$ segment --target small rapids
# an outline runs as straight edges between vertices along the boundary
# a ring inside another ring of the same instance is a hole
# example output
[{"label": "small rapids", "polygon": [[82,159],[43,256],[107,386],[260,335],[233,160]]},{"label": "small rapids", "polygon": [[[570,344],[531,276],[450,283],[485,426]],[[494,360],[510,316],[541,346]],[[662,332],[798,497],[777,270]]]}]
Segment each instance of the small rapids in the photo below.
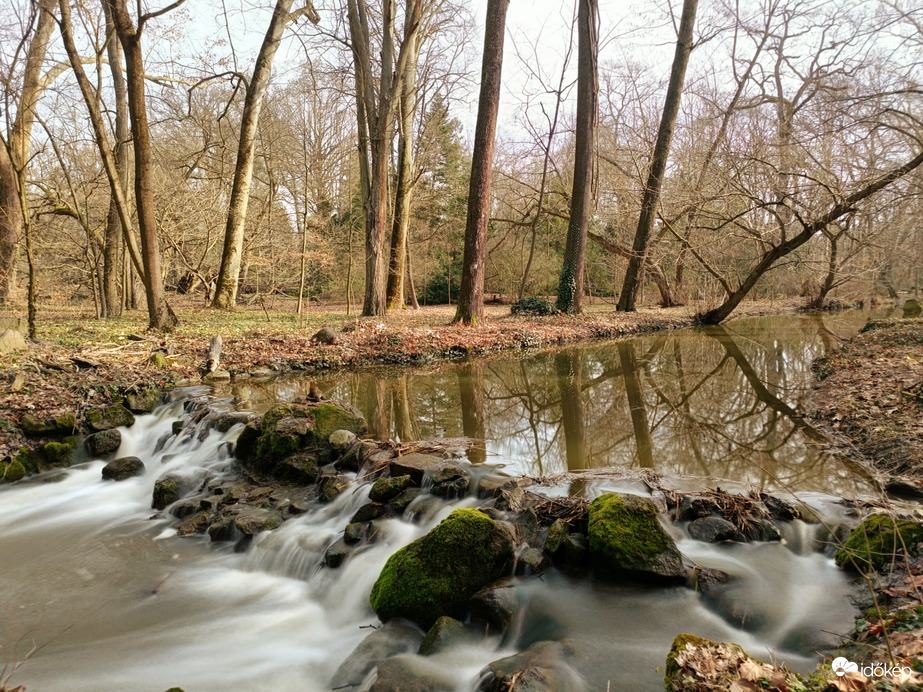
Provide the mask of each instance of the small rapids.
[{"label": "small rapids", "polygon": [[[368,603],[368,595],[385,561],[396,549],[425,534],[456,507],[477,505],[474,496],[437,504],[415,516],[415,521],[385,520],[375,541],[334,570],[324,566],[324,551],[340,536],[354,511],[367,501],[369,483],[354,483],[332,503],[318,506],[259,537],[242,554],[202,537],[180,538],[171,527],[173,520],[149,509],[154,480],[167,471],[199,480],[232,472],[228,443],[239,433],[240,424],[223,434],[199,425],[177,437],[171,434],[174,421],[188,416],[181,401],[173,401],[124,430],[119,456],[138,455],[146,465],[145,475],[118,483],[102,481],[98,459],[0,490],[0,533],[4,537],[0,583],[7,605],[1,628],[6,652],[23,658],[34,642],[41,646],[12,679],[34,691],[163,690],[176,685],[191,691],[295,689],[320,692],[359,681],[336,679],[337,671],[357,645],[379,624]],[[845,580],[827,557],[815,550],[817,525],[794,522],[782,543],[708,544],[691,540],[674,526],[682,551],[699,563],[728,571],[735,583],[713,601],[685,587],[646,587],[553,570],[538,578],[514,579],[523,609],[505,639],[497,634],[428,658],[405,652],[413,664],[436,672],[462,690],[475,690],[483,666],[546,638],[566,639],[575,652],[569,664],[587,690],[653,690],[663,688],[658,671],[675,634],[687,631],[715,639],[736,641],[757,656],[779,659],[799,671],[816,666],[815,651],[828,647],[835,639],[822,631],[846,631],[851,617]],[[817,495],[815,508],[830,513],[836,506]]]}]

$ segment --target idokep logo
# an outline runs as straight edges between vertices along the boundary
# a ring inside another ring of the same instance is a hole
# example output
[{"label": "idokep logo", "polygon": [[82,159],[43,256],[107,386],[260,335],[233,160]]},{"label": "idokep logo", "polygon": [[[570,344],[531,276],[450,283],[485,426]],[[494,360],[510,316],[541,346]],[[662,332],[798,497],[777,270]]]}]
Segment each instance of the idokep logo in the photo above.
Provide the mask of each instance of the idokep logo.
[{"label": "idokep logo", "polygon": [[850,661],[844,657],[836,657],[831,664],[832,668],[836,675],[841,677],[850,672],[858,672],[859,668],[858,664]]}]

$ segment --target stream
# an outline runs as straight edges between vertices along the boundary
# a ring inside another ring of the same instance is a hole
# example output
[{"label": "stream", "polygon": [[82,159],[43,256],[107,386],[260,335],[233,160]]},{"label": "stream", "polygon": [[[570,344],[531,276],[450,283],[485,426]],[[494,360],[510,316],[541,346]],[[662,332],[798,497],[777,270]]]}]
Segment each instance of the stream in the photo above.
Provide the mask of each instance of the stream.
[{"label": "stream", "polygon": [[[145,461],[145,475],[117,483],[101,481],[99,459],[0,488],[0,635],[6,668],[39,646],[10,680],[35,692],[128,691],[296,690],[318,692],[338,687],[337,669],[378,622],[368,603],[369,592],[389,554],[424,534],[457,507],[478,506],[475,496],[440,504],[413,522],[386,519],[378,540],[334,570],[324,566],[324,551],[368,497],[369,483],[356,483],[329,505],[320,505],[256,539],[244,553],[201,536],[179,538],[171,527],[174,520],[150,510],[154,481],[165,472],[231,474],[235,465],[226,448],[242,426],[204,436],[172,436],[172,423],[186,416],[183,397],[207,398],[212,407],[257,411],[307,394],[307,378],[281,378],[270,381],[241,380],[214,390],[201,387],[173,392],[173,400],[124,430],[118,456],[135,455]],[[813,360],[858,331],[869,314],[852,312],[833,315],[810,314],[733,321],[729,326],[658,333],[616,342],[408,370],[384,369],[313,376],[323,396],[360,407],[375,438],[404,440],[469,436],[483,441],[468,456],[491,473],[552,478],[539,492],[581,494],[591,498],[610,490],[641,492],[634,476],[603,472],[650,469],[666,478],[664,485],[685,491],[719,486],[732,491],[754,486],[795,494],[828,523],[838,524],[846,515],[837,498],[871,495],[870,481],[860,470],[826,451],[806,412]],[[438,671],[461,691],[474,690],[483,666],[553,632],[571,642],[573,667],[589,690],[663,690],[661,667],[674,637],[682,632],[740,644],[752,655],[807,673],[854,623],[847,579],[816,546],[822,526],[795,520],[783,526],[784,541],[708,544],[690,539],[680,526],[670,527],[682,552],[700,564],[725,570],[735,578],[730,587],[711,600],[686,587],[653,587],[553,569],[541,576],[516,580],[523,613],[505,639],[497,635],[426,658],[410,655],[414,665]]]}]

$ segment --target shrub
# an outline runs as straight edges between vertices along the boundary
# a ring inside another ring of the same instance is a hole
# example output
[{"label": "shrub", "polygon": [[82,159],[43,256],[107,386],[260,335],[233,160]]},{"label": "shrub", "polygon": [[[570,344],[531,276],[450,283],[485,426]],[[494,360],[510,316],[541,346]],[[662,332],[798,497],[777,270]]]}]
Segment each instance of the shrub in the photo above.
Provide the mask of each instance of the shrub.
[{"label": "shrub", "polygon": [[544,316],[555,314],[557,310],[553,303],[547,300],[536,297],[531,297],[518,300],[511,305],[511,314],[518,314]]}]

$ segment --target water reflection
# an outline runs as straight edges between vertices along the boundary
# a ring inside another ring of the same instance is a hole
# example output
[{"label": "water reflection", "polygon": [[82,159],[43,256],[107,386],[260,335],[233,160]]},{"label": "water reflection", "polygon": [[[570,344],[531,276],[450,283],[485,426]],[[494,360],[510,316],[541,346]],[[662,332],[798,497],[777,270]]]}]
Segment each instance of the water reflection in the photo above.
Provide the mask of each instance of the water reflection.
[{"label": "water reflection", "polygon": [[[734,321],[730,326],[678,331],[514,359],[482,360],[427,369],[333,374],[317,381],[324,396],[354,404],[365,413],[371,433],[379,439],[417,439],[464,436],[484,441],[472,450],[471,461],[503,464],[512,472],[538,476],[612,466],[653,469],[663,474],[732,479],[767,486],[850,494],[866,491],[865,481],[819,446],[825,440],[805,416],[803,404],[812,384],[810,362],[853,334],[867,320],[867,313],[848,313],[835,316],[801,315]],[[262,385],[247,383],[234,386],[234,394],[260,408],[272,400],[297,398],[307,391],[307,380],[286,379]]]}]

